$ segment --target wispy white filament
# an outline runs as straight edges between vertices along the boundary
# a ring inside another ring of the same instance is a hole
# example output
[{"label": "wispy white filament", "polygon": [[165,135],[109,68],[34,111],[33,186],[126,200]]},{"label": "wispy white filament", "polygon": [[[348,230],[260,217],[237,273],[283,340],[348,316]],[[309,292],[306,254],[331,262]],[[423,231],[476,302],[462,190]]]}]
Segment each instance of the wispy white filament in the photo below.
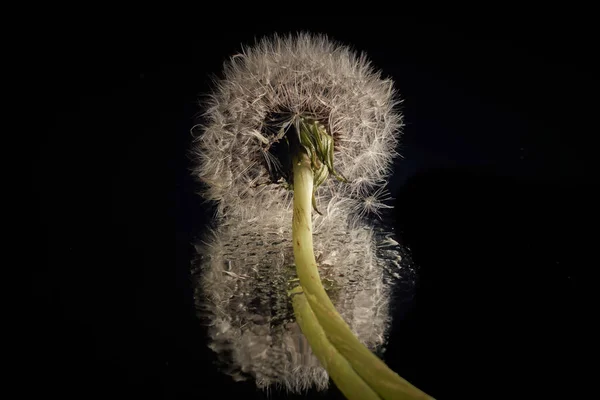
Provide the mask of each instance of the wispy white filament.
[{"label": "wispy white filament", "polygon": [[310,387],[325,388],[329,378],[312,353],[295,322],[287,293],[288,281],[295,276],[291,240],[291,192],[273,180],[272,171],[280,166],[272,151],[280,127],[295,115],[306,115],[323,122],[335,141],[334,167],[349,181],[345,183],[330,178],[316,191],[317,204],[323,215],[313,218],[315,250],[322,278],[337,309],[357,335],[368,347],[375,349],[384,343],[388,320],[389,285],[384,279],[384,260],[378,259],[373,230],[362,217],[388,207],[383,189],[394,154],[402,119],[395,107],[398,103],[392,82],[374,70],[365,57],[322,36],[300,34],[295,36],[267,38],[235,55],[224,65],[224,74],[205,107],[205,125],[195,141],[194,152],[197,161],[194,173],[206,186],[203,196],[217,204],[217,226],[212,235],[197,246],[200,261],[195,265],[199,276],[196,300],[210,319],[211,348],[222,356],[229,366],[228,373],[237,378],[254,377],[258,386],[281,385],[292,391],[300,391]]}]

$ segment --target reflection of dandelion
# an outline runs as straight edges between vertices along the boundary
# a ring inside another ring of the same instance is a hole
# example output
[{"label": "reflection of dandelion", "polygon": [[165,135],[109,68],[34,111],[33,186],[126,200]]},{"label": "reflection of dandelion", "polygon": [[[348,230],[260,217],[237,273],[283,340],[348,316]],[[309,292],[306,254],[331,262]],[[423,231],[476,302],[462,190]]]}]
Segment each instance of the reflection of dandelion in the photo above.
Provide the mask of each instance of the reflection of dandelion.
[{"label": "reflection of dandelion", "polygon": [[196,137],[193,151],[197,162],[194,174],[205,183],[204,199],[216,202],[218,223],[213,235],[197,246],[200,260],[194,267],[198,277],[196,296],[198,306],[209,313],[211,348],[227,362],[227,371],[236,378],[252,377],[261,389],[277,384],[297,393],[312,387],[327,388],[328,376],[312,353],[295,320],[287,292],[288,281],[295,276],[291,237],[292,196],[286,185],[291,183],[278,149],[290,124],[301,116],[317,121],[333,138],[336,170],[349,181],[345,183],[332,179],[325,180],[315,193],[316,201],[323,215],[314,216],[314,251],[318,257],[320,270],[327,276],[330,296],[336,308],[360,340],[372,350],[384,345],[388,324],[389,285],[377,258],[374,236],[363,220],[368,214],[379,215],[389,197],[383,186],[388,175],[402,120],[395,108],[398,102],[390,80],[382,79],[365,58],[323,36],[302,35],[276,38],[262,40],[225,63],[224,78],[217,83],[215,91],[206,105],[202,135]]}]

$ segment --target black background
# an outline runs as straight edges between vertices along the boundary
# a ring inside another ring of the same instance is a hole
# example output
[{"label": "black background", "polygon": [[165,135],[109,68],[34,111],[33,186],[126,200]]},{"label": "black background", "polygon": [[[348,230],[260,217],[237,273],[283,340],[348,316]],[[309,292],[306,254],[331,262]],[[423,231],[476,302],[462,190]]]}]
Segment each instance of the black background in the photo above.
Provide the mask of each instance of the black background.
[{"label": "black background", "polygon": [[[303,30],[324,33],[369,54],[374,65],[396,81],[406,125],[390,188],[397,202],[393,222],[403,243],[410,248],[420,276],[415,297],[396,313],[385,361],[402,376],[437,398],[472,398],[565,396],[570,399],[585,394],[593,381],[594,352],[596,241],[598,225],[595,146],[598,85],[595,30],[584,18],[563,16],[508,19],[489,13],[475,21],[466,18],[441,20],[409,16],[302,16],[293,20],[271,17],[248,18],[230,25],[215,16],[182,28],[157,21],[145,24],[56,24],[36,36],[36,58],[43,63],[32,98],[43,101],[44,126],[37,130],[33,158],[33,186],[36,194],[41,242],[31,285],[38,311],[31,322],[28,373],[36,382],[27,388],[70,398],[155,398],[176,399],[225,397],[266,398],[249,383],[236,383],[216,370],[200,321],[195,318],[189,272],[194,242],[210,218],[210,211],[196,194],[198,187],[189,173],[190,130],[200,109],[198,103],[227,58],[262,34]],[[334,390],[327,394],[307,393],[309,397],[340,397]],[[273,399],[286,394],[273,391]]]}]

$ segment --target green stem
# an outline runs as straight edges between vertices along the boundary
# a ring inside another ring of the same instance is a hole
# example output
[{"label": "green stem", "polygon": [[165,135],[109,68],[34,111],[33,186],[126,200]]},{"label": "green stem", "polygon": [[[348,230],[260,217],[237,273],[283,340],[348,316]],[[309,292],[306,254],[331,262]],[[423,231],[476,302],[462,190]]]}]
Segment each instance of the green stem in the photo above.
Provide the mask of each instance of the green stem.
[{"label": "green stem", "polygon": [[312,350],[337,386],[346,397],[351,400],[381,400],[381,398],[365,383],[348,362],[327,339],[326,335],[313,312],[300,286],[290,292],[292,298],[292,302],[297,321]]},{"label": "green stem", "polygon": [[[305,328],[301,327],[310,344],[317,341],[316,337],[311,340],[308,335],[316,335],[317,329],[314,325],[318,324],[329,342],[347,361],[361,378],[384,400],[433,399],[402,378],[390,369],[356,338],[349,327],[335,308],[322,285],[313,251],[311,205],[313,186],[313,174],[310,160],[304,151],[298,149],[293,156],[293,176],[294,200],[292,234],[294,255],[298,277],[307,302],[316,318],[306,317],[307,313],[304,307],[298,307],[303,314],[297,313],[297,318],[304,319]],[[340,386],[350,377],[338,382],[328,369],[337,386],[345,393]],[[319,360],[326,355],[320,355],[313,349]],[[323,351],[320,347],[317,351]]]}]

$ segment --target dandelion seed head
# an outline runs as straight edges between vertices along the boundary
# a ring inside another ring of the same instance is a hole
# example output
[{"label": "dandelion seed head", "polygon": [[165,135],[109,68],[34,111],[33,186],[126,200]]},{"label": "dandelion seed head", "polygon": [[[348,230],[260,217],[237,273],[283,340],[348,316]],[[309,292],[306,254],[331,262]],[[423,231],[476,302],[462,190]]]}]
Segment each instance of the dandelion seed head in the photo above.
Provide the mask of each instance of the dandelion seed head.
[{"label": "dandelion seed head", "polygon": [[[272,185],[268,190],[258,190],[256,185],[248,189],[249,183],[272,184],[269,169],[277,167],[269,150],[280,138],[278,134],[282,126],[295,116],[309,116],[322,122],[334,138],[335,167],[350,183],[344,184],[331,179],[326,182],[334,190],[340,192],[364,192],[377,187],[388,176],[403,119],[396,107],[399,101],[391,80],[382,78],[380,73],[372,67],[366,56],[331,40],[325,36],[302,33],[285,37],[276,36],[263,39],[230,58],[225,64],[223,76],[205,105],[205,128],[195,141],[193,150],[197,161],[193,174],[208,185],[204,197],[218,202],[220,215],[243,213],[250,205],[263,205],[265,198],[274,196],[279,199],[284,195]],[[240,196],[245,199],[240,205]]]}]

